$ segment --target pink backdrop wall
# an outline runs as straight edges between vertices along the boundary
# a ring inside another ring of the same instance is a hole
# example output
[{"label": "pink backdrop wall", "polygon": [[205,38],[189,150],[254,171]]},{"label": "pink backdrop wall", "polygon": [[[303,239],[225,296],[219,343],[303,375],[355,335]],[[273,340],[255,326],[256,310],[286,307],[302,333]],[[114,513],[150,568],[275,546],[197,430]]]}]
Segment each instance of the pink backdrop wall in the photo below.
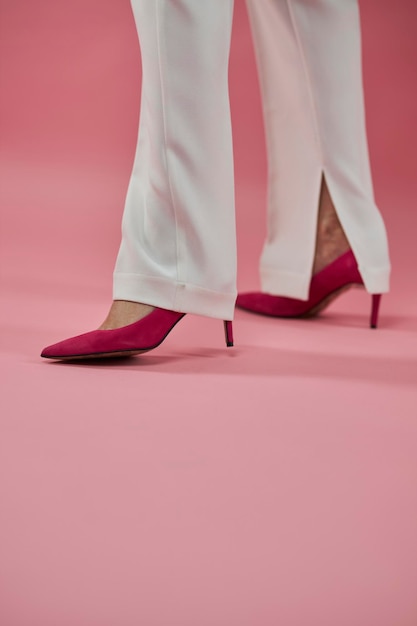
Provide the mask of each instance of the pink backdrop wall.
[{"label": "pink backdrop wall", "polygon": [[[1,22],[1,97],[0,110],[2,145],[1,244],[3,280],[20,289],[39,289],[42,284],[66,289],[96,289],[110,296],[111,273],[119,241],[119,224],[135,146],[140,94],[140,55],[128,0],[75,0],[63,3],[52,0],[0,0]],[[364,67],[369,138],[377,198],[389,227],[394,266],[394,291],[401,294],[407,307],[414,307],[414,297],[407,292],[409,270],[416,264],[415,227],[416,156],[417,64],[417,6],[414,0],[362,0]],[[240,267],[240,284],[253,285],[257,280],[256,264],[264,233],[265,153],[257,80],[244,0],[236,0],[230,78],[234,130]]]},{"label": "pink backdrop wall", "polygon": [[[369,136],[377,197],[388,224],[394,263],[393,292],[384,302],[380,331],[366,329],[365,294],[349,293],[324,316],[311,322],[267,320],[239,312],[235,326],[237,347],[226,351],[218,322],[189,316],[155,354],[118,363],[66,365],[41,362],[38,354],[44,344],[95,327],[110,300],[112,266],[119,242],[120,220],[135,147],[140,85],[139,51],[128,0],[0,0],[1,227],[0,231],[0,626],[277,626],[413,626],[417,623],[416,354],[416,199],[417,9],[416,0],[362,0],[364,55]],[[236,0],[230,79],[235,141],[240,268],[240,284],[254,284],[264,228],[265,154],[256,74],[243,0]]]}]

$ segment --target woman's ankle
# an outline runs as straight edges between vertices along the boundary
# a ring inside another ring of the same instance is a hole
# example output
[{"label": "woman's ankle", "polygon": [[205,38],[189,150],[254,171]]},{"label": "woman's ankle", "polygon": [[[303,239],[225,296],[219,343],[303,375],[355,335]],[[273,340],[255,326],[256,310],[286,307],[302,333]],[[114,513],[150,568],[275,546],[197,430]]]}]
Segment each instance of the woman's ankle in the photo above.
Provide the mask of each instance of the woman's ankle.
[{"label": "woman's ankle", "polygon": [[351,248],[339,219],[327,186],[325,179],[323,178],[320,196],[317,228],[316,247],[313,269],[313,274],[316,274]]}]

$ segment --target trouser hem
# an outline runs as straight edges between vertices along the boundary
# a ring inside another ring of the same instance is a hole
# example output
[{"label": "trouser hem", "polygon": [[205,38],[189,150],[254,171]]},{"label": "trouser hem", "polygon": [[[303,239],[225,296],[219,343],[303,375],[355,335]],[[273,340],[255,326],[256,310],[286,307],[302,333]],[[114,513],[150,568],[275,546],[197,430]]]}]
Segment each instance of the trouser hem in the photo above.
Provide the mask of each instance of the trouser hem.
[{"label": "trouser hem", "polygon": [[232,320],[237,293],[226,293],[209,290],[198,286],[158,277],[149,277],[137,274],[115,273],[113,279],[113,300],[128,300],[175,311],[206,316],[224,320]]},{"label": "trouser hem", "polygon": [[388,293],[390,286],[390,267],[378,268],[366,268],[359,266],[358,268],[364,282],[366,290],[371,294],[377,294]]},{"label": "trouser hem", "polygon": [[263,291],[272,295],[277,295],[304,300],[308,299],[311,276],[289,272],[281,271],[271,268],[264,267],[260,269],[261,287]]},{"label": "trouser hem", "polygon": [[[312,276],[281,271],[270,268],[261,268],[260,273],[262,291],[274,295],[288,297],[303,300],[308,300],[311,277]],[[368,268],[358,267],[359,271],[363,279],[366,290],[371,294],[380,294],[389,292],[390,267],[378,268]]]}]

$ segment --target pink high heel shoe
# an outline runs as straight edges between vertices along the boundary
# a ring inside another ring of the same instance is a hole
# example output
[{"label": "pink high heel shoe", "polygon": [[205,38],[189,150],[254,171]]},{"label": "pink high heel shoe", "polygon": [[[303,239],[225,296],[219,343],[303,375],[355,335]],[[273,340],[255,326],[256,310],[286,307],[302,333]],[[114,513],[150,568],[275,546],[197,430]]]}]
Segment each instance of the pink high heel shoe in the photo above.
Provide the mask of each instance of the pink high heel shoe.
[{"label": "pink high heel shoe", "polygon": [[[305,301],[258,292],[240,294],[237,299],[236,306],[242,309],[263,315],[286,318],[303,318],[315,316],[326,307],[339,295],[353,285],[364,285],[363,280],[359,272],[356,260],[350,249],[314,276],[310,285],[309,299]],[[373,294],[372,299],[370,322],[371,329],[377,327],[381,294]]]},{"label": "pink high heel shoe", "polygon": [[[186,313],[181,313],[155,307],[153,311],[138,321],[118,329],[104,330],[96,330],[59,342],[44,349],[40,355],[45,358],[64,360],[76,360],[107,357],[122,357],[145,353],[159,346],[178,322],[184,317]],[[227,347],[233,346],[233,330],[231,321],[224,321],[225,337]]]}]

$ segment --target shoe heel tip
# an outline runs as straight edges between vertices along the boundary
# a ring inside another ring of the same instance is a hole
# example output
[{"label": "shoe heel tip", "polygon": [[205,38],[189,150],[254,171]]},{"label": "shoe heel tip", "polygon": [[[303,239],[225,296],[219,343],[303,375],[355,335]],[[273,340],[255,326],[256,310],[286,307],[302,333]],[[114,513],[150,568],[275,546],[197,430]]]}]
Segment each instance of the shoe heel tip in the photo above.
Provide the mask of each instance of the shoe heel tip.
[{"label": "shoe heel tip", "polygon": [[232,321],[229,321],[225,320],[224,323],[225,338],[226,346],[229,347],[233,347],[233,338]]}]

